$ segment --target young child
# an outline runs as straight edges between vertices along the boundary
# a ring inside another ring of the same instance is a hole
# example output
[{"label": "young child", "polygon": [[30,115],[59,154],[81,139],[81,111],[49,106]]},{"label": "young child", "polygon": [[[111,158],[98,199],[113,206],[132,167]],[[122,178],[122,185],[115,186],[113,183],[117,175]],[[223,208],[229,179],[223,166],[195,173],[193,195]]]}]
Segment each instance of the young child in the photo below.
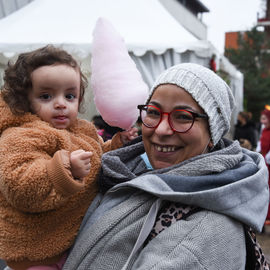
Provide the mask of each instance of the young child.
[{"label": "young child", "polygon": [[67,251],[72,244],[76,235],[83,217],[90,203],[97,193],[97,184],[95,180],[100,168],[101,158],[102,153],[120,147],[136,136],[136,129],[119,133],[114,136],[111,141],[103,142],[92,123],[77,118],[78,112],[82,102],[87,82],[75,60],[66,51],[50,46],[30,52],[21,54],[15,64],[7,67],[4,78],[5,83],[0,95],[0,229],[0,258],[6,261],[7,265],[14,270],[35,269],[61,269],[64,262]]}]

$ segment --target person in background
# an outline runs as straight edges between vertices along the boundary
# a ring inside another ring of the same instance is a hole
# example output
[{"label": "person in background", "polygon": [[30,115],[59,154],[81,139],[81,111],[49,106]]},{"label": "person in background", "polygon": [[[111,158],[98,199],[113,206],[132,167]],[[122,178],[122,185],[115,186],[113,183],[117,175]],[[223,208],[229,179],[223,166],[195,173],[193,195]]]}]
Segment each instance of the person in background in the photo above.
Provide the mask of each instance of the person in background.
[{"label": "person in background", "polygon": [[[266,164],[269,172],[269,178],[268,182],[270,187],[270,110],[264,109],[261,113],[260,121],[263,127],[261,134],[261,135],[258,148],[257,147],[257,151],[261,153],[265,159]],[[270,204],[268,210],[268,211],[265,223],[265,225],[270,225]]]},{"label": "person in background", "polygon": [[239,141],[241,146],[250,150],[255,150],[257,145],[256,135],[256,131],[255,128],[250,121],[250,117],[248,113],[243,111],[238,113],[237,123],[235,127],[234,134],[234,139]]},{"label": "person in background", "polygon": [[217,72],[216,63],[216,56],[217,55],[213,54],[209,62],[210,69],[214,72]]},{"label": "person in background", "polygon": [[255,135],[255,143],[256,141],[255,146],[256,146],[255,149],[252,150],[256,150],[257,144],[259,140],[260,136],[260,128],[259,126],[261,125],[260,122],[256,122],[254,121],[252,112],[249,111],[247,112],[248,116],[248,120],[249,124],[253,127]]},{"label": "person in background", "polygon": [[255,257],[255,250],[251,257],[246,248],[250,228],[256,231],[261,231],[266,216],[269,197],[267,169],[262,155],[242,148],[237,141],[231,141],[223,137],[230,129],[230,119],[234,104],[234,99],[231,91],[227,84],[211,70],[196,64],[187,63],[174,66],[163,72],[156,80],[146,103],[138,106],[142,122],[142,135],[124,147],[104,154],[102,158],[102,170],[99,176],[100,192],[87,211],[74,245],[70,252],[63,269],[68,270],[94,269],[99,270],[117,270],[132,269],[136,270],[165,269],[215,269],[228,270],[243,269],[251,264],[250,259]]},{"label": "person in background", "polygon": [[119,132],[123,131],[122,129],[117,127],[113,127],[107,124],[103,119],[101,115],[94,115],[92,119],[93,124],[94,124],[97,129],[98,134],[102,137],[104,141],[110,140],[117,132]]},{"label": "person in background", "polygon": [[0,94],[0,210],[0,258],[4,260],[12,270],[61,269],[66,257],[67,253],[75,238],[83,217],[90,203],[97,193],[96,177],[100,169],[101,155],[105,152],[121,147],[125,143],[134,138],[136,130],[132,129],[115,135],[111,141],[103,142],[92,123],[77,118],[83,99],[87,81],[78,64],[66,51],[51,46],[47,46],[30,52],[20,54],[14,65],[10,63],[5,71],[4,82],[4,87]]}]

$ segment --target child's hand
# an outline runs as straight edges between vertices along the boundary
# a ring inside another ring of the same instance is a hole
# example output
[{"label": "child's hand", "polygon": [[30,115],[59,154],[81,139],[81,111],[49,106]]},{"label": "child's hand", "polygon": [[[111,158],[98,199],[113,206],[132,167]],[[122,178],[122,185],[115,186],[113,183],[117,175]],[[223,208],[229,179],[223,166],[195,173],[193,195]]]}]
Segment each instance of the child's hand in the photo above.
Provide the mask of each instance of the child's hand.
[{"label": "child's hand", "polygon": [[134,127],[131,128],[131,129],[124,131],[120,132],[120,134],[121,140],[123,144],[127,143],[132,140],[136,138],[138,135],[138,129]]},{"label": "child's hand", "polygon": [[91,164],[90,161],[90,157],[92,156],[92,152],[87,152],[81,149],[71,152],[70,156],[71,172],[73,176],[75,179],[79,179],[87,175],[90,171]]}]

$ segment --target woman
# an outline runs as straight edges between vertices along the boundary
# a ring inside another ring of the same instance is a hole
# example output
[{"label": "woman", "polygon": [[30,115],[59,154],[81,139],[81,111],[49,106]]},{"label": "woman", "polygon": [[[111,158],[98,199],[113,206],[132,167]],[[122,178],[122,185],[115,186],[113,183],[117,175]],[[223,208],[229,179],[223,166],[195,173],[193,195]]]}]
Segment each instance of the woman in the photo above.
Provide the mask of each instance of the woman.
[{"label": "woman", "polygon": [[[265,109],[265,110],[262,111],[260,121],[264,128],[263,128],[260,139],[260,144],[259,142],[260,147],[259,148],[261,149],[258,149],[265,159],[266,164],[269,172],[270,172],[270,110]],[[268,208],[268,211],[265,223],[265,225],[270,225],[270,208]],[[270,174],[269,176],[269,187],[270,185]]]},{"label": "woman", "polygon": [[142,122],[142,136],[126,147],[108,153],[103,156],[103,164],[100,176],[100,187],[104,195],[98,196],[89,209],[81,226],[81,231],[63,269],[137,269],[245,269],[246,260],[245,226],[249,226],[258,231],[262,229],[267,210],[268,196],[267,169],[261,155],[241,148],[238,141],[233,142],[223,138],[230,126],[230,118],[234,103],[231,91],[224,81],[213,72],[206,68],[195,64],[181,64],[170,68],[161,74],[156,81],[146,104],[139,106]]}]

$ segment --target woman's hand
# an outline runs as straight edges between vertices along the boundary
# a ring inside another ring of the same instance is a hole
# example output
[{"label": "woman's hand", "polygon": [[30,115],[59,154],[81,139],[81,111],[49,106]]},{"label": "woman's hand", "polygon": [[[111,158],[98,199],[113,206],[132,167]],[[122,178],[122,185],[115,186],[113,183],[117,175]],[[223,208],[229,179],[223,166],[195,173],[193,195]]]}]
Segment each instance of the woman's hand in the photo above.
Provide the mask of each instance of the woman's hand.
[{"label": "woman's hand", "polygon": [[120,135],[122,143],[125,144],[134,139],[138,136],[138,129],[134,127],[133,127],[128,130],[120,132]]},{"label": "woman's hand", "polygon": [[91,166],[90,159],[91,155],[92,157],[92,152],[88,152],[81,149],[71,152],[70,157],[71,172],[74,178],[76,179],[80,179],[89,174]]}]

